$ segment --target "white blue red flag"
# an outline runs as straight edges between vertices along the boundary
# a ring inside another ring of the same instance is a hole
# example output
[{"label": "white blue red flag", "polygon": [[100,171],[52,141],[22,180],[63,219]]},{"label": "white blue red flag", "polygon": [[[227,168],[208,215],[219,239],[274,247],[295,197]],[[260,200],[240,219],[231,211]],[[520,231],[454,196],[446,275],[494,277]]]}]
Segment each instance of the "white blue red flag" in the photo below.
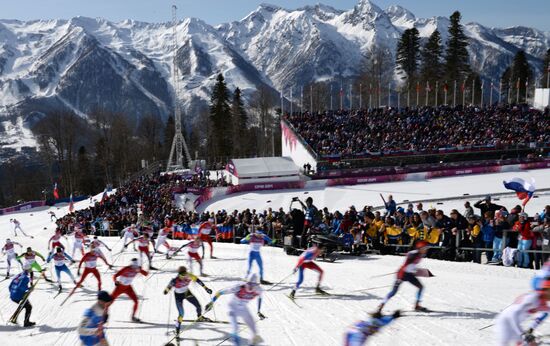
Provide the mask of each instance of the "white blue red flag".
[{"label": "white blue red flag", "polygon": [[53,195],[55,199],[59,199],[59,194],[57,186],[57,183],[54,184]]},{"label": "white blue red flag", "polygon": [[513,179],[503,181],[505,188],[510,190],[515,191],[519,199],[522,200],[522,205],[525,206],[532,197],[535,191],[535,182],[532,178],[530,183],[521,178],[514,177]]},{"label": "white blue red flag", "polygon": [[107,192],[107,188],[105,188],[101,199],[100,204],[102,204],[107,200],[108,196]]}]

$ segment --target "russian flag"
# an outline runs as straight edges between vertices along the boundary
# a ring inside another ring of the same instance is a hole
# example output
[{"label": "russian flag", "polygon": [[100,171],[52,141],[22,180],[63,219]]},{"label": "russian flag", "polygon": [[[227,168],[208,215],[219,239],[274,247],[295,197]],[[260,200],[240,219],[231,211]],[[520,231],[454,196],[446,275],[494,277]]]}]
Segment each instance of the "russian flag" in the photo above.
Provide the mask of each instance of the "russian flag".
[{"label": "russian flag", "polygon": [[57,183],[54,184],[53,195],[55,199],[59,199],[59,195],[57,185]]},{"label": "russian flag", "polygon": [[106,201],[108,197],[107,192],[107,188],[105,188],[101,199],[100,204],[102,204]]},{"label": "russian flag", "polygon": [[530,183],[520,178],[515,177],[510,180],[503,182],[505,188],[510,190],[515,191],[519,199],[522,200],[522,205],[525,206],[532,197],[535,191],[535,183],[533,178]]}]

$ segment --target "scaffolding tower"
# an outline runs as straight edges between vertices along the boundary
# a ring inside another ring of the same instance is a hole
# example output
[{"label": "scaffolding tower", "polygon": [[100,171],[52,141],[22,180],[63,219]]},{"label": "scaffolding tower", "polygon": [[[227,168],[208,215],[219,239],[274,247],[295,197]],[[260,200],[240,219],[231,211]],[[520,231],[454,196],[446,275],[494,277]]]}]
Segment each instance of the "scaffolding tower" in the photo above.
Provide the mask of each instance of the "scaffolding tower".
[{"label": "scaffolding tower", "polygon": [[[172,5],[173,42],[173,71],[174,100],[175,98],[174,108],[175,132],[167,165],[167,171],[179,170],[183,169],[191,163],[191,157],[182,130],[181,118],[180,95],[181,91],[179,86],[180,82],[179,70],[177,64],[177,53],[178,49],[177,32],[177,26],[178,22],[177,17],[177,7]],[[184,151],[185,153],[185,160],[184,157]]]}]

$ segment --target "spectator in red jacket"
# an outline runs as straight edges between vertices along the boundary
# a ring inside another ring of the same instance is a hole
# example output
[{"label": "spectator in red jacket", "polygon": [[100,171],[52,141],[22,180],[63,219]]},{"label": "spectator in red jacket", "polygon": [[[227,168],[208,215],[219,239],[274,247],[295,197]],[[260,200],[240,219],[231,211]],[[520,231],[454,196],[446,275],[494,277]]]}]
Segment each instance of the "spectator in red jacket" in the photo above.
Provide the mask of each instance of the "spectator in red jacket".
[{"label": "spectator in red jacket", "polygon": [[525,213],[520,213],[518,221],[514,224],[513,229],[518,232],[519,232],[520,236],[518,249],[520,252],[520,254],[518,262],[518,266],[524,268],[529,268],[530,263],[529,254],[523,251],[531,249],[533,242],[534,238],[534,234],[531,230],[530,223],[528,220],[528,215]]}]

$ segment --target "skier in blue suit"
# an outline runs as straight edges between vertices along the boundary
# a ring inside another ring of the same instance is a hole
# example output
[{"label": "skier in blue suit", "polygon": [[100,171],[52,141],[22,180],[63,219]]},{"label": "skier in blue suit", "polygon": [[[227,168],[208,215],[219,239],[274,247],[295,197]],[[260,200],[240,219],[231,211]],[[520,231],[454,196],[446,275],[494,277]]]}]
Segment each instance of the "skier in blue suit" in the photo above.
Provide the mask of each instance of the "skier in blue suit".
[{"label": "skier in blue suit", "polygon": [[252,264],[255,260],[259,268],[260,274],[260,284],[269,284],[269,282],[264,280],[264,276],[263,263],[260,251],[262,247],[266,244],[272,244],[275,242],[269,238],[269,237],[258,230],[255,231],[244,238],[241,241],[242,244],[250,244],[250,248],[248,260],[247,278],[250,273]]}]

